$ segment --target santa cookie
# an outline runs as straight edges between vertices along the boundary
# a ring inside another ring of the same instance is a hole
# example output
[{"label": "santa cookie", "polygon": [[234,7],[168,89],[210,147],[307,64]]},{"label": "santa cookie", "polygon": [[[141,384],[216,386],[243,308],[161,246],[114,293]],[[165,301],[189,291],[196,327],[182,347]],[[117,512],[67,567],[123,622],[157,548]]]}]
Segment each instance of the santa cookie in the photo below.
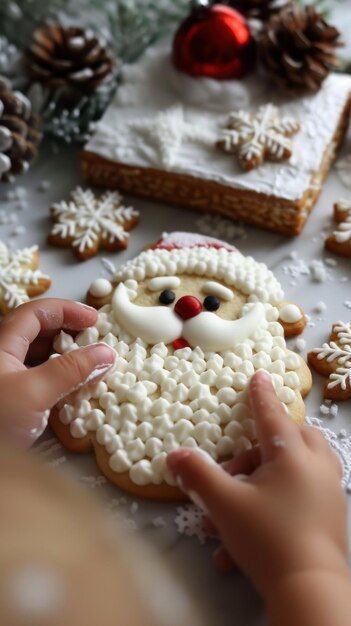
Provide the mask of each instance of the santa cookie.
[{"label": "santa cookie", "polygon": [[218,462],[250,448],[255,442],[255,430],[247,402],[246,388],[250,378],[259,368],[269,372],[278,395],[290,417],[301,424],[305,418],[303,398],[311,388],[310,372],[304,361],[286,348],[283,326],[298,327],[304,317],[298,306],[283,304],[283,289],[265,265],[242,255],[233,247],[218,240],[189,233],[173,233],[120,268],[111,283],[104,281],[94,285],[94,299],[109,302],[100,309],[97,324],[81,333],[74,339],[62,332],[55,342],[55,349],[61,353],[102,340],[117,349],[116,364],[103,381],[87,386],[60,403],[51,416],[52,427],[63,443],[71,450],[82,452],[94,449],[99,467],[110,480],[129,492],[151,498],[170,499],[184,498],[166,467],[167,453],[181,446],[200,449]]}]

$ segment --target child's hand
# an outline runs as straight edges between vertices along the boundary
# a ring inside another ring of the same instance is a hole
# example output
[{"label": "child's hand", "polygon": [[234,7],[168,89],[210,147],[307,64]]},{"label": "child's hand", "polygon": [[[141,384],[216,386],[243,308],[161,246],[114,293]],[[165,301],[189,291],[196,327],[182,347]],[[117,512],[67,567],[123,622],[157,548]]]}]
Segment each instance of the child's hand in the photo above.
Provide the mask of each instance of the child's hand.
[{"label": "child's hand", "polygon": [[[84,305],[66,300],[50,299],[43,299],[24,304],[5,317],[0,324],[0,438],[8,438],[23,446],[30,446],[41,432],[46,412],[62,398],[82,385],[86,381],[103,375],[114,364],[115,352],[105,344],[94,344],[44,362],[48,357],[52,348],[52,340],[61,329],[79,331],[94,324],[97,318],[96,310]],[[25,366],[37,365],[29,369]]]},{"label": "child's hand", "polygon": [[[216,528],[224,545],[220,557],[225,560],[225,552],[251,579],[257,589],[266,599],[276,592],[278,587],[286,578],[306,572],[325,571],[345,574],[347,570],[346,500],[341,487],[341,464],[320,433],[309,427],[299,427],[287,417],[267,375],[260,371],[251,380],[249,392],[252,412],[256,421],[257,435],[260,446],[227,463],[224,471],[220,466],[206,462],[202,456],[189,449],[182,449],[171,453],[168,458],[169,466],[182,488],[200,506]],[[249,474],[246,480],[235,479],[236,474]]]}]

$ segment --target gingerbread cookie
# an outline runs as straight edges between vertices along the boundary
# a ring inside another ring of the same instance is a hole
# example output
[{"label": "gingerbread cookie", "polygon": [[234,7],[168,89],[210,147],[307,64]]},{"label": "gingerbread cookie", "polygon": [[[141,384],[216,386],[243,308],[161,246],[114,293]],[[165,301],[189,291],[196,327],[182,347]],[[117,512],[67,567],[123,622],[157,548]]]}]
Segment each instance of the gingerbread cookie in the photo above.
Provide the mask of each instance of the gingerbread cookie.
[{"label": "gingerbread cookie", "polygon": [[331,236],[326,239],[325,243],[325,247],[332,252],[341,256],[347,257],[351,257],[351,198],[340,201],[334,205],[334,218],[338,225],[336,230],[333,232]]},{"label": "gingerbread cookie", "polygon": [[316,348],[308,353],[308,362],[317,372],[328,378],[324,386],[324,398],[334,400],[345,400],[351,398],[351,324],[347,324],[343,322],[337,322],[333,327],[329,343],[324,343],[321,348]]},{"label": "gingerbread cookie", "polygon": [[229,115],[226,126],[222,133],[222,137],[218,140],[216,146],[226,152],[238,154],[238,159],[243,169],[248,171],[257,167],[265,160],[278,162],[288,159],[292,156],[292,144],[291,137],[299,131],[300,127],[299,123],[288,117],[280,118],[278,108],[270,104],[259,108],[255,115],[245,111],[233,112]]},{"label": "gingerbread cookie", "polygon": [[294,323],[298,312],[289,305],[278,308],[283,301],[283,292],[279,283],[265,265],[243,255],[233,247],[216,239],[190,233],[174,233],[164,236],[158,243],[118,269],[113,284],[103,279],[94,283],[94,296],[110,300],[100,310],[97,324],[81,333],[74,339],[62,332],[54,347],[60,353],[102,340],[116,349],[117,357],[114,368],[103,381],[80,390],[61,403],[52,413],[51,424],[60,439],[69,449],[83,452],[93,448],[100,468],[109,479],[127,491],[152,498],[177,499],[184,497],[175,484],[166,466],[167,453],[181,446],[198,448],[218,462],[248,449],[255,443],[255,429],[247,402],[246,390],[249,379],[259,368],[269,372],[280,399],[290,417],[300,423],[305,419],[303,397],[311,389],[310,371],[302,358],[287,349],[280,315]]},{"label": "gingerbread cookie", "polygon": [[0,241],[0,313],[4,314],[29,300],[30,298],[41,294],[48,290],[51,285],[51,280],[38,269],[39,265],[39,252],[37,246],[13,251],[9,250],[5,243]]},{"label": "gingerbread cookie", "polygon": [[71,246],[76,256],[83,261],[95,256],[100,248],[115,251],[124,249],[128,246],[129,232],[138,222],[140,213],[131,207],[123,207],[121,195],[116,191],[109,191],[103,194],[100,198],[96,198],[91,190],[84,190],[79,187],[71,193],[71,202],[62,202],[52,205],[51,214],[54,224],[48,239],[49,244],[61,247],[67,247]]}]

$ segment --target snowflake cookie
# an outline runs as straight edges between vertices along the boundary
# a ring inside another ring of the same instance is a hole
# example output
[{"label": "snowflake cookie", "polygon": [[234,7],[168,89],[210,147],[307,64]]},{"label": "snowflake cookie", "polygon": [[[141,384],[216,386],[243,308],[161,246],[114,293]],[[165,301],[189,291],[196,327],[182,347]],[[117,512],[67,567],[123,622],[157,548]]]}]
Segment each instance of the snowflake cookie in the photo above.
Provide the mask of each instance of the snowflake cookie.
[{"label": "snowflake cookie", "polygon": [[332,332],[329,343],[324,343],[321,348],[317,348],[308,353],[308,359],[309,363],[316,371],[324,376],[328,376],[324,389],[324,398],[335,400],[345,400],[351,397],[351,324],[347,324],[343,322],[338,322],[332,326]]},{"label": "snowflake cookie", "polygon": [[126,207],[121,204],[122,198],[117,191],[107,191],[98,199],[91,190],[84,190],[78,187],[71,194],[71,198],[69,202],[64,201],[54,204],[51,209],[51,214],[54,224],[48,239],[49,244],[61,247],[72,246],[75,255],[81,260],[86,260],[96,255],[100,248],[113,251],[125,249],[128,244],[129,235],[127,231],[131,229],[137,224],[140,213],[131,207]]},{"label": "snowflake cookie", "polygon": [[351,197],[344,200],[340,200],[339,202],[334,204],[334,218],[337,223],[337,229],[325,240],[325,247],[332,252],[341,256],[347,257],[351,257]]},{"label": "snowflake cookie", "polygon": [[240,164],[246,170],[251,170],[259,166],[264,160],[279,161],[289,159],[292,154],[292,143],[290,137],[299,132],[300,126],[294,119],[287,117],[280,118],[278,108],[270,104],[259,107],[256,115],[245,111],[233,112],[229,115],[226,127],[222,132],[222,136],[216,144],[219,148],[228,153],[237,153]]},{"label": "snowflake cookie", "polygon": [[11,252],[4,243],[0,241],[0,313],[5,314],[27,301],[32,297],[39,295],[46,291],[51,286],[51,281],[49,277],[43,274],[38,270],[39,262],[39,254],[37,246],[22,249]]}]

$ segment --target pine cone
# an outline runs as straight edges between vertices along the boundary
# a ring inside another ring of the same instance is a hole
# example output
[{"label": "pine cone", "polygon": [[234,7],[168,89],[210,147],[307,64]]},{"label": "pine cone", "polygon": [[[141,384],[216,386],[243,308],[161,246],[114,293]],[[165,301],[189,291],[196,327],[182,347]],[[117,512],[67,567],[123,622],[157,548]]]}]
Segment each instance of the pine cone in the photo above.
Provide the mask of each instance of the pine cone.
[{"label": "pine cone", "polygon": [[331,69],[337,67],[338,61],[335,52],[336,48],[342,45],[339,38],[340,34],[336,28],[328,24],[314,6],[309,6],[304,8],[294,7],[288,8],[271,17],[261,35],[259,43],[260,57],[269,74],[278,82],[286,86],[307,89],[311,91],[318,91]]},{"label": "pine cone", "polygon": [[52,91],[59,89],[66,88],[88,94],[94,92],[100,83],[112,72],[114,61],[106,48],[91,31],[76,27],[64,27],[58,24],[38,28],[34,33],[34,42],[26,53],[27,71],[31,79],[38,82]]},{"label": "pine cone", "polygon": [[230,0],[229,5],[247,18],[253,18],[262,21],[266,21],[273,15],[292,3],[292,0]]},{"label": "pine cone", "polygon": [[9,180],[15,175],[27,171],[30,162],[37,154],[37,147],[41,138],[39,117],[35,115],[31,112],[31,104],[27,97],[18,91],[13,91],[7,81],[0,78],[0,180]]}]

